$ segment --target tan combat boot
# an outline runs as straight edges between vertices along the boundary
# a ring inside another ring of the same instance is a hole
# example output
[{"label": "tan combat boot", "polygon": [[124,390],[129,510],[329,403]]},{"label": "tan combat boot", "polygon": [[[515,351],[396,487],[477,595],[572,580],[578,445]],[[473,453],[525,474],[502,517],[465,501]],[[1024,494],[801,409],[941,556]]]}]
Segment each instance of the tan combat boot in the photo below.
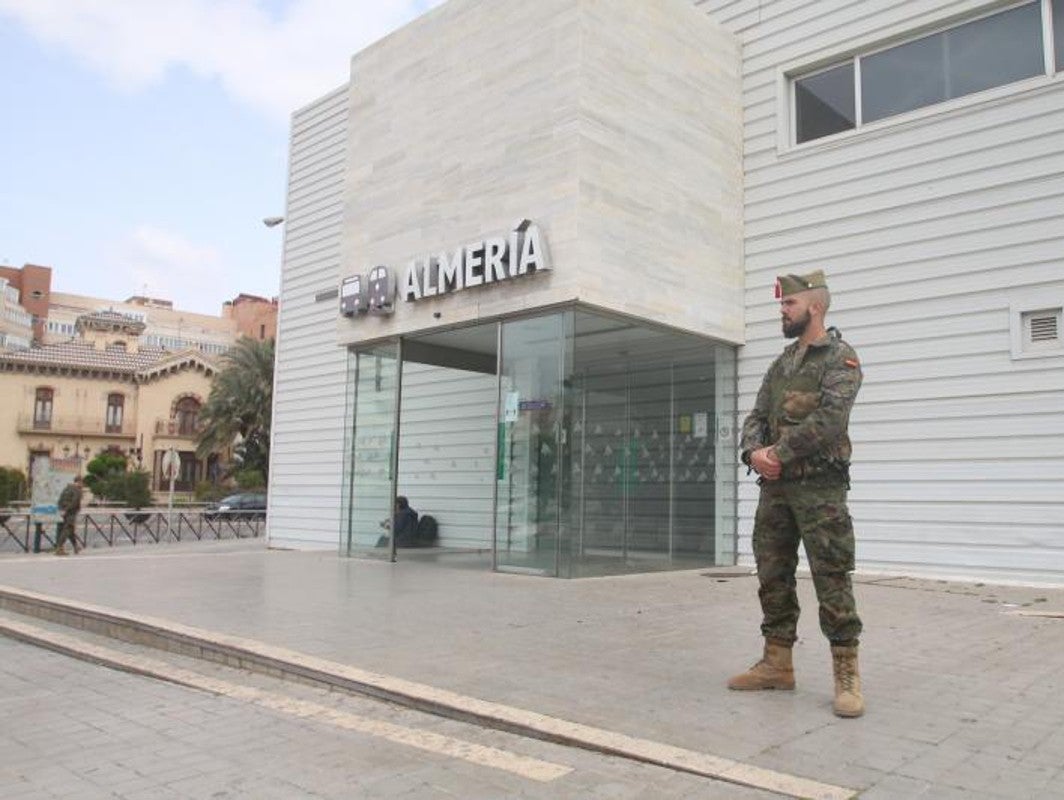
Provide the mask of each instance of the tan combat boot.
[{"label": "tan combat boot", "polygon": [[53,553],[58,556],[66,556],[67,552],[64,546],[59,546],[53,550]]},{"label": "tan combat boot", "polygon": [[831,646],[835,683],[835,695],[833,705],[834,713],[838,716],[848,718],[860,717],[864,712],[864,703],[862,693],[857,654],[858,647]]},{"label": "tan combat boot", "polygon": [[792,648],[790,643],[766,638],[762,659],[745,672],[731,678],[728,682],[728,688],[735,690],[758,690],[777,689],[792,690],[795,686],[792,658]]}]

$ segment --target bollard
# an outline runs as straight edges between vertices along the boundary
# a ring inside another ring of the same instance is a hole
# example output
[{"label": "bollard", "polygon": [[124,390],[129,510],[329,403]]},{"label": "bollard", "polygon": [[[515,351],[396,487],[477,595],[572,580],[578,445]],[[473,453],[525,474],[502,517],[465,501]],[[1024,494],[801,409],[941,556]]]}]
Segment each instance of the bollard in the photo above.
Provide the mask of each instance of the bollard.
[{"label": "bollard", "polygon": [[43,523],[39,522],[35,522],[35,530],[33,542],[33,553],[40,553],[40,544],[43,533]]}]

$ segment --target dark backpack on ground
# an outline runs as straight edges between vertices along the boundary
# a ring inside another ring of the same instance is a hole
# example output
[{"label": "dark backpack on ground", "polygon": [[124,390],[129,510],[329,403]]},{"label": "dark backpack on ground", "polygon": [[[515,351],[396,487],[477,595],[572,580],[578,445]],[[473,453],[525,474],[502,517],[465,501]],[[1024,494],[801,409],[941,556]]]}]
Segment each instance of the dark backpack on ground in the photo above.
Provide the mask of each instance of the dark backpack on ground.
[{"label": "dark backpack on ground", "polygon": [[420,517],[417,525],[415,541],[417,546],[426,547],[436,546],[438,538],[438,527],[437,522],[433,516],[427,514]]}]

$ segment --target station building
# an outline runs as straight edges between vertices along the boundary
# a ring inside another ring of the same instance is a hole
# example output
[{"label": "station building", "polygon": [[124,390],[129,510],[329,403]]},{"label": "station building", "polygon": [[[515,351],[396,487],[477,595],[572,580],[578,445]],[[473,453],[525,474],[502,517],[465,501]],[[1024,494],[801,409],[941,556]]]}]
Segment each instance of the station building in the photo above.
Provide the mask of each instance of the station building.
[{"label": "station building", "polygon": [[[861,571],[1064,583],[1064,68],[1064,0],[1001,3],[982,0],[709,0],[451,0],[352,57],[350,81],[293,116],[278,344],[268,534],[277,546],[337,549],[355,557],[442,559],[481,568],[568,577],[752,563],[750,536],[758,489],[737,463],[737,428],[782,340],[773,287],[777,275],[825,269],[834,299],[829,319],[861,355],[865,380],[851,423],[854,454],[852,502]],[[396,494],[439,523],[433,548],[399,548],[387,528]]]}]

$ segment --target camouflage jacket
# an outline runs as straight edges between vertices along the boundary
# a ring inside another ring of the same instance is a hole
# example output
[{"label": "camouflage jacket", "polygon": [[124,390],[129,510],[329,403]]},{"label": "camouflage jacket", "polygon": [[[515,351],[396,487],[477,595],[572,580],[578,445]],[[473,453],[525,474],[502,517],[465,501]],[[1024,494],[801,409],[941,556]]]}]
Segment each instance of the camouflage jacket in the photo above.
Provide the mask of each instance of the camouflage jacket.
[{"label": "camouflage jacket", "polygon": [[769,368],[763,380],[753,409],[744,422],[741,435],[741,449],[744,463],[748,463],[749,454],[756,449],[773,445],[783,466],[781,478],[785,480],[821,476],[847,476],[851,453],[851,443],[847,432],[850,413],[862,381],[862,373],[856,353],[840,336],[837,330],[831,328],[828,334],[803,349],[797,341],[788,346]]},{"label": "camouflage jacket", "polygon": [[64,516],[68,515],[75,514],[80,510],[82,499],[82,489],[72,482],[66,486],[61,493],[57,504],[60,511]]}]

